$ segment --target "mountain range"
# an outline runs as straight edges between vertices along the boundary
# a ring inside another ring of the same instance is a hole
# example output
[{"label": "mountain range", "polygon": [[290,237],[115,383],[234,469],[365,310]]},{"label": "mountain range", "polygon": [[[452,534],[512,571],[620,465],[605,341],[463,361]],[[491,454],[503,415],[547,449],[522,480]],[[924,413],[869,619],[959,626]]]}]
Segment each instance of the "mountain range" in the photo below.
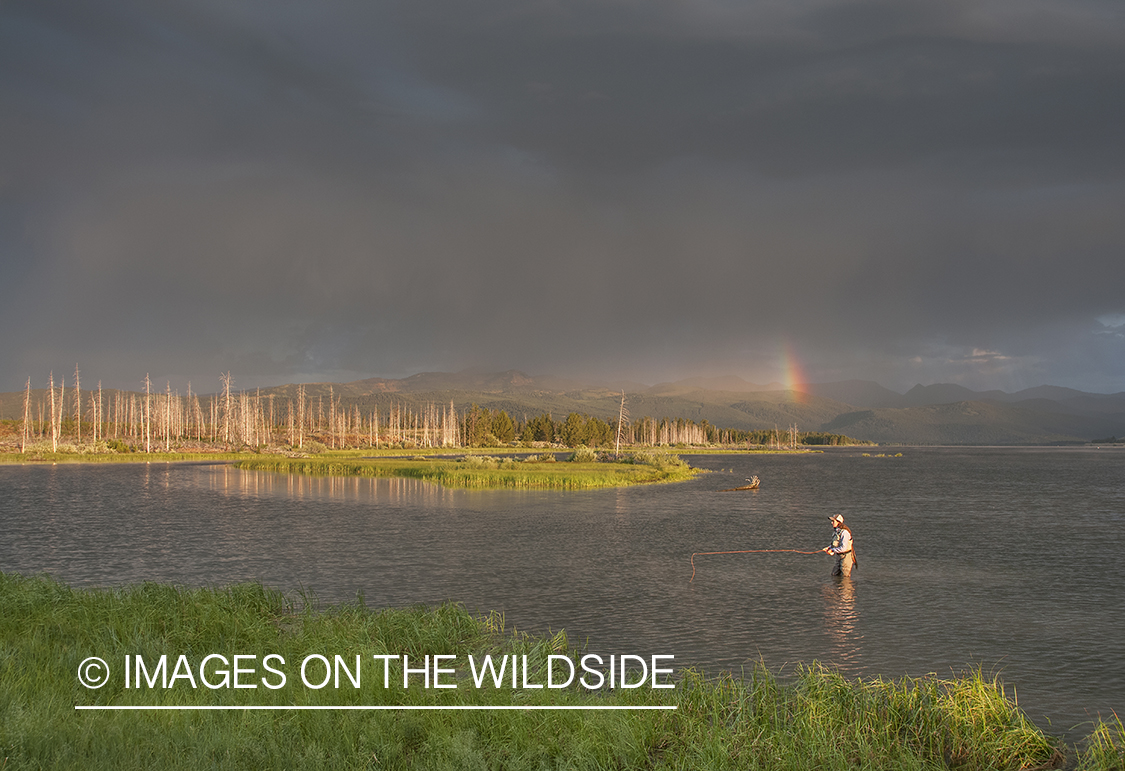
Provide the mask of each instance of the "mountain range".
[{"label": "mountain range", "polygon": [[[706,420],[717,427],[754,430],[797,425],[801,431],[823,431],[886,444],[1070,444],[1125,435],[1125,392],[1110,395],[1089,393],[1057,386],[1041,386],[1011,393],[996,390],[977,392],[955,384],[917,385],[903,395],[870,381],[855,380],[805,385],[800,391],[788,390],[778,383],[756,384],[737,377],[694,378],[651,385],[628,381],[598,384],[562,377],[528,375],[520,371],[490,372],[471,370],[455,373],[422,373],[401,379],[374,378],[331,386],[333,393],[347,402],[365,404],[453,402],[462,408],[472,402],[489,409],[504,409],[517,420],[548,411],[557,418],[574,411],[608,419],[617,417],[623,391],[630,415]],[[326,395],[329,384],[305,385],[309,395]],[[261,391],[293,396],[296,385]]]},{"label": "mountain range", "polygon": [[[1054,386],[1041,386],[1012,393],[996,390],[977,392],[956,384],[916,385],[903,395],[871,381],[854,380],[813,384],[792,391],[776,383],[755,384],[736,377],[694,378],[650,385],[633,382],[592,383],[563,377],[531,376],[518,371],[492,372],[469,370],[456,373],[430,372],[399,379],[373,378],[338,384],[304,384],[306,394],[314,399],[331,393],[347,407],[386,407],[395,402],[410,405],[453,402],[460,410],[472,404],[505,411],[518,421],[547,411],[557,419],[574,412],[615,420],[624,391],[628,412],[634,417],[704,419],[717,427],[750,430],[797,426],[800,431],[822,431],[885,444],[986,445],[1072,444],[1125,436],[1125,393],[1099,394]],[[0,394],[0,415],[8,419],[21,414],[23,393]],[[292,384],[256,390],[263,396],[294,397],[299,386]]]}]

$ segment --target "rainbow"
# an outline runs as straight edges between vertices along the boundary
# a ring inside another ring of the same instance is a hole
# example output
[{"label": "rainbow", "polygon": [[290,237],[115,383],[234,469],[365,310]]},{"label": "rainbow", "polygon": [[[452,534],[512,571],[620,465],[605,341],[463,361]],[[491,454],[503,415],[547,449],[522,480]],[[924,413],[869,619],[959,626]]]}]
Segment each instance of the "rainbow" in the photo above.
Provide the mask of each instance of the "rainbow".
[{"label": "rainbow", "polygon": [[782,372],[782,383],[786,389],[792,393],[794,401],[803,402],[807,399],[807,380],[800,362],[791,344],[786,342],[781,345],[780,358],[780,368]]}]

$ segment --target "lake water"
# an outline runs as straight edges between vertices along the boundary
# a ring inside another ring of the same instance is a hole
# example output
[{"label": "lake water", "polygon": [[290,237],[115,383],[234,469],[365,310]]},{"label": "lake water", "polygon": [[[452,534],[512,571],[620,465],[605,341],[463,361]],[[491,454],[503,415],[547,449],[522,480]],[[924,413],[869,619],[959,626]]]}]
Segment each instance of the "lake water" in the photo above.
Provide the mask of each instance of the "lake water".
[{"label": "lake water", "polygon": [[[593,652],[675,655],[675,666],[739,672],[761,660],[773,670],[819,659],[851,675],[953,675],[972,665],[999,674],[1029,716],[1052,733],[1074,738],[1087,734],[1092,716],[1125,711],[1125,451],[1087,448],[903,448],[901,457],[848,448],[803,455],[687,456],[693,465],[712,471],[686,483],[588,492],[460,491],[407,480],[292,477],[215,465],[0,466],[0,571],[48,574],[77,586],[108,586],[150,581],[207,586],[254,580],[288,591],[308,590],[325,602],[351,600],[361,591],[370,607],[457,600],[475,611],[502,610],[508,627],[535,633],[562,629]],[[696,578],[690,582],[692,552],[750,549],[817,549],[829,543],[833,513],[843,513],[855,536],[859,568],[850,581],[829,578],[832,559],[824,554],[733,554],[696,557]],[[758,491],[721,493],[754,473],[763,479]]]}]

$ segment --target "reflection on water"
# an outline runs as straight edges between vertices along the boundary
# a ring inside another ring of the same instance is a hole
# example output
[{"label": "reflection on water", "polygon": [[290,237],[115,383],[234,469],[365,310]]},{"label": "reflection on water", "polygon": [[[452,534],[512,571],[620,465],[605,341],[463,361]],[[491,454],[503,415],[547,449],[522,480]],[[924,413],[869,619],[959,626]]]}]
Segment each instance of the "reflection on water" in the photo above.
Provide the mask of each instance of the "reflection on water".
[{"label": "reflection on water", "polygon": [[376,501],[395,504],[407,501],[424,506],[445,506],[453,494],[452,490],[414,479],[399,478],[339,477],[279,474],[262,472],[245,472],[228,465],[219,465],[205,478],[209,489],[232,495],[257,498],[270,497],[306,502],[325,500],[352,501]]},{"label": "reflection on water", "polygon": [[[225,465],[0,466],[0,570],[51,574],[81,587],[154,581],[213,586],[254,579],[288,591],[307,591],[328,602],[351,600],[361,590],[372,607],[458,600],[474,611],[502,611],[510,628],[531,632],[566,629],[571,639],[605,652],[675,655],[675,666],[739,672],[760,660],[772,668],[817,660],[854,675],[951,674],[972,663],[1000,672],[1033,719],[1051,718],[1053,732],[1075,730],[1094,713],[1125,712],[1125,560],[1125,456],[1104,450],[906,449],[901,458],[873,458],[848,450],[801,456],[698,456],[691,461],[713,471],[681,484],[580,492],[451,490],[414,480],[293,476],[241,471]],[[825,544],[825,516],[843,513],[864,553],[863,568],[849,579],[830,579],[832,557],[786,553],[708,557],[691,583],[691,553],[744,549],[817,549]],[[753,494],[722,492],[754,474],[763,482]]]},{"label": "reflection on water", "polygon": [[836,662],[842,670],[849,670],[859,662],[860,646],[863,635],[857,630],[858,612],[856,606],[856,585],[851,577],[835,576],[821,589],[824,602],[824,621],[827,634],[832,643],[829,660]]}]

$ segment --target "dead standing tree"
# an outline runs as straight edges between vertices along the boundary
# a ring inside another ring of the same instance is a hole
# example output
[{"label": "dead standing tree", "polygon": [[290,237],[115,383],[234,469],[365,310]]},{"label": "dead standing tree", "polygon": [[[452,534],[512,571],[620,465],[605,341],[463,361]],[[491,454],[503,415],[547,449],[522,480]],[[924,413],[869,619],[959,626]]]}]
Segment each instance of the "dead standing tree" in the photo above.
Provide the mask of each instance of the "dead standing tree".
[{"label": "dead standing tree", "polygon": [[97,443],[100,432],[104,439],[103,419],[103,394],[102,383],[99,379],[96,398],[91,394],[92,405],[93,435],[93,441]]},{"label": "dead standing tree", "polygon": [[78,365],[76,362],[75,373],[75,414],[74,412],[76,426],[77,442],[81,444],[81,421],[82,409],[80,383],[80,375]]},{"label": "dead standing tree", "polygon": [[222,395],[224,407],[223,422],[223,440],[229,447],[231,440],[231,429],[232,407],[230,387],[231,381],[231,376],[229,371],[226,373],[221,373],[220,377],[223,387],[223,393]]},{"label": "dead standing tree", "polygon": [[297,417],[298,437],[298,448],[303,450],[303,443],[305,430],[306,414],[306,393],[304,385],[302,383],[298,388],[298,413]]},{"label": "dead standing tree", "polygon": [[151,382],[148,372],[144,380],[145,388],[145,397],[144,406],[142,412],[142,428],[145,445],[145,453],[151,453],[151,425],[152,419],[151,396]]},{"label": "dead standing tree", "polygon": [[30,429],[30,403],[31,381],[29,376],[28,378],[24,401],[23,422],[21,440],[20,452],[24,454],[28,442]]},{"label": "dead standing tree", "polygon": [[619,412],[619,418],[616,435],[615,450],[615,457],[619,456],[621,443],[624,429],[629,417],[629,413],[625,404],[625,391],[621,392],[621,400]]},{"label": "dead standing tree", "polygon": [[[49,377],[50,411],[52,452],[57,452],[58,441],[61,428],[61,423],[58,412],[56,409],[55,395],[53,385],[53,370]],[[62,397],[62,389],[60,386],[60,402]]]}]

